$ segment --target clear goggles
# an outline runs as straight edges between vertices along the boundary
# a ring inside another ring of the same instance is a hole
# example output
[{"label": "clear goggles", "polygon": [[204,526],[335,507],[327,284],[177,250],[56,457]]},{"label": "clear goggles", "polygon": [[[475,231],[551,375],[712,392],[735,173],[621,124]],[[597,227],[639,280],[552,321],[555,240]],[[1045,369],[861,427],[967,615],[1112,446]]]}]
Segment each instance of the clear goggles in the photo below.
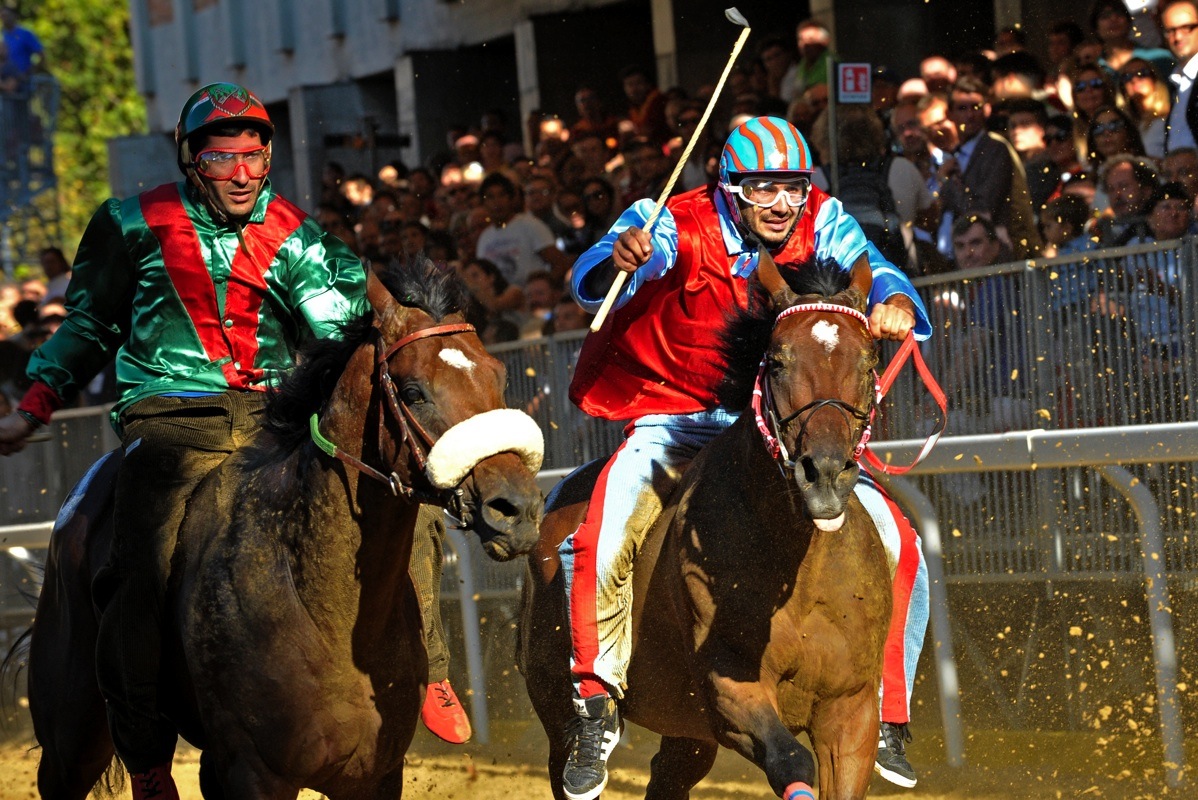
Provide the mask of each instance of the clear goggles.
[{"label": "clear goggles", "polygon": [[746,202],[759,207],[773,207],[781,194],[788,206],[797,208],[804,205],[807,201],[810,188],[810,180],[806,178],[782,181],[775,181],[758,177],[745,177],[735,183],[725,184],[726,188],[733,194],[738,196]]},{"label": "clear goggles", "polygon": [[214,180],[230,180],[244,167],[247,179],[254,180],[263,178],[270,171],[270,156],[268,147],[257,145],[251,148],[235,149],[211,149],[202,151],[195,157],[194,164],[198,172],[205,177]]}]

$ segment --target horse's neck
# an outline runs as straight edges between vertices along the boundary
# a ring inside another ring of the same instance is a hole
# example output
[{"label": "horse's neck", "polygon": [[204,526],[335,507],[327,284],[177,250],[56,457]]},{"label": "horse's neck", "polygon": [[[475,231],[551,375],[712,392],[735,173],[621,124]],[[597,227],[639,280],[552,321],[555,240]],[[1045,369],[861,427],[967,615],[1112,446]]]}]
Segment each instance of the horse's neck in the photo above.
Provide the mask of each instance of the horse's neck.
[{"label": "horse's neck", "polygon": [[747,484],[751,482],[753,487],[746,486],[746,500],[763,519],[790,520],[790,532],[794,531],[794,520],[806,520],[801,498],[792,481],[784,475],[779,462],[772,457],[766,447],[751,410],[746,409],[736,423],[725,435],[732,436],[741,455],[739,463],[743,465],[740,479]]},{"label": "horse's neck", "polygon": [[[400,608],[395,601],[407,582],[413,531],[420,505],[392,494],[387,485],[342,462],[318,454],[322,468],[306,470],[306,484],[303,489],[308,519],[292,545],[301,567],[296,585],[305,606],[326,608],[339,607],[332,615],[342,614],[346,606],[385,608]],[[375,444],[377,424],[367,416],[368,399],[354,397],[350,391],[337,386],[320,423],[324,436],[348,453],[382,472],[390,472]],[[330,586],[337,587],[333,603],[327,593]],[[381,614],[379,623],[385,625],[386,614]]]}]

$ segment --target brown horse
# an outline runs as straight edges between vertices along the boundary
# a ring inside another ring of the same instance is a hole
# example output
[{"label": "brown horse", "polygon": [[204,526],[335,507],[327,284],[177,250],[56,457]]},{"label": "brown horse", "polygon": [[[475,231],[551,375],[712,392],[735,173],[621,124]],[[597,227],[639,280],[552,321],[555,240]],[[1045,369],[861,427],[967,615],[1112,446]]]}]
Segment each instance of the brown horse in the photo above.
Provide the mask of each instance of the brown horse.
[{"label": "brown horse", "polygon": [[[755,377],[765,399],[759,415],[749,410],[703,449],[687,470],[635,558],[632,653],[622,716],[662,735],[646,796],[654,800],[683,799],[710,769],[720,744],[735,750],[762,768],[778,796],[815,781],[815,761],[794,735],[806,730],[817,752],[821,800],[864,797],[870,779],[879,727],[878,693],[891,598],[888,562],[872,519],[853,494],[859,449],[874,401],[875,346],[862,313],[872,280],[867,268],[847,275],[834,264],[804,265],[785,282],[768,256],[763,254],[749,309],[733,326],[726,350],[733,363],[728,407],[748,406]],[[531,554],[521,619],[520,660],[531,699],[550,740],[549,770],[555,797],[564,798],[561,781],[571,720],[570,640],[557,547],[580,523],[600,464],[596,462],[568,477],[549,497],[540,539]]]},{"label": "brown horse", "polygon": [[[348,328],[343,340],[319,342],[270,403],[267,426],[208,477],[191,498],[174,557],[167,602],[171,628],[164,649],[160,703],[185,738],[202,748],[201,787],[206,798],[294,798],[302,787],[312,787],[332,798],[400,797],[404,756],[418,719],[427,667],[420,607],[407,567],[420,501],[447,504],[472,525],[493,557],[510,558],[533,545],[542,502],[533,476],[540,463],[540,432],[528,417],[503,407],[504,371],[461,317],[461,296],[451,279],[415,267],[389,275],[387,289],[371,275],[368,291],[372,312]],[[94,672],[96,617],[90,579],[106,558],[112,528],[107,496],[86,492],[67,503],[55,530],[30,648],[30,706],[42,754],[38,779],[43,798],[84,798],[114,755]],[[111,457],[85,483],[99,486],[115,467]]]}]

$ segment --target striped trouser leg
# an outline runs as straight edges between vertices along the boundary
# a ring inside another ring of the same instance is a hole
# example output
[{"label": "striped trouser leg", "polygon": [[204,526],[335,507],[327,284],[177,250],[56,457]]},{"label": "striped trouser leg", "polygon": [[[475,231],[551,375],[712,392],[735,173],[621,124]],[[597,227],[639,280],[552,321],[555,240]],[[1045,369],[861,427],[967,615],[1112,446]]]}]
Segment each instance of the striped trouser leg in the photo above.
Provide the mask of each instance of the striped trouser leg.
[{"label": "striped trouser leg", "polygon": [[736,416],[720,410],[687,415],[656,415],[639,419],[629,429],[627,439],[606,464],[597,481],[584,522],[559,547],[566,584],[572,641],[572,669],[577,693],[584,698],[610,692],[622,697],[631,653],[632,567],[645,535],[677,484],[683,468],[708,441],[732,423]]},{"label": "striped trouser leg", "polygon": [[899,724],[908,722],[916,668],[923,644],[929,615],[929,595],[927,571],[919,538],[914,528],[898,506],[880,487],[868,480],[860,480],[855,493],[875,522],[893,569],[891,622],[884,648],[881,694],[881,717],[883,721]]}]

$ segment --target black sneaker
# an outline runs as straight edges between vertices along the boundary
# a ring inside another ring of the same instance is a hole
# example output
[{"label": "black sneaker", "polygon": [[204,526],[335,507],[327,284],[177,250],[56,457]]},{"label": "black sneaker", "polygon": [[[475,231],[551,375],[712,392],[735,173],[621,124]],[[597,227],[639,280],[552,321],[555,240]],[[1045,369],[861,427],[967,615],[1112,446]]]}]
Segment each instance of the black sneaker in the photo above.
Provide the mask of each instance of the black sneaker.
[{"label": "black sneaker", "polygon": [[874,768],[877,773],[887,780],[901,787],[910,788],[917,784],[917,775],[905,755],[905,743],[913,740],[906,724],[898,724],[882,722],[880,726],[878,750]]},{"label": "black sneaker", "polygon": [[607,695],[600,695],[583,700],[575,697],[575,709],[578,715],[568,732],[570,736],[570,751],[563,775],[563,789],[568,800],[593,800],[600,795],[608,782],[607,761],[620,738],[620,722],[615,700]]}]

